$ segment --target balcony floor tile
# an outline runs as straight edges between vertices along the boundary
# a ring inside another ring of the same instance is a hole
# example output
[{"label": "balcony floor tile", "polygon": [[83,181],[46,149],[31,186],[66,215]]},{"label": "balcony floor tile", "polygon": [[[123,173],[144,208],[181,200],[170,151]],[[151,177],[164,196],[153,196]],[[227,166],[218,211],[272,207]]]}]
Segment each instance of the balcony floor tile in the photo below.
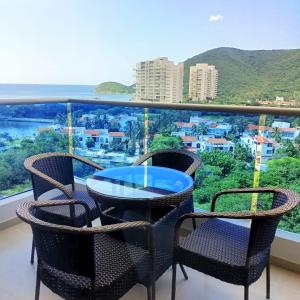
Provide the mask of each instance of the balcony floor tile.
[{"label": "balcony floor tile", "polygon": [[[31,231],[29,226],[25,224],[20,224],[1,231],[0,232],[0,300],[33,300],[35,287],[35,269],[29,262],[31,246]],[[218,299],[227,300],[238,300],[243,299],[243,288],[225,283],[202,274],[191,269],[187,269],[189,278],[186,282],[178,269],[177,288],[177,300],[192,300],[197,299],[214,300]],[[275,266],[271,266],[271,300],[298,299],[300,294],[300,275]],[[170,299],[171,289],[171,270],[168,270],[157,282],[157,300]],[[250,299],[265,299],[265,276],[263,275],[261,279],[250,287]],[[142,285],[137,285],[121,299],[128,300],[135,300],[146,299],[146,290]],[[61,298],[54,294],[49,289],[42,285],[40,300],[57,300]]]}]

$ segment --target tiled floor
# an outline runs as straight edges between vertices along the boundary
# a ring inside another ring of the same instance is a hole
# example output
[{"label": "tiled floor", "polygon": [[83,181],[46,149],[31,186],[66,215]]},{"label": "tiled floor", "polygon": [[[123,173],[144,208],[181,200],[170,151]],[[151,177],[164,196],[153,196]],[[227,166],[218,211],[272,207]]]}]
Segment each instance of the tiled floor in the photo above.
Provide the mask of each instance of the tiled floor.
[{"label": "tiled floor", "polygon": [[[31,240],[31,234],[30,227],[24,224],[20,224],[4,230],[0,231],[0,300],[34,300],[35,278],[35,268],[29,263]],[[187,268],[189,276],[189,280],[185,282],[179,270],[177,281],[177,295],[176,299],[192,300],[196,299],[211,300],[227,300],[243,299],[243,288],[238,286],[227,284]],[[292,300],[300,299],[300,274],[293,273],[272,265],[271,270],[271,299],[275,300],[294,299]],[[157,282],[157,299],[161,300],[166,299],[170,299],[171,289],[171,271],[167,271]],[[264,274],[260,280],[250,287],[250,299],[265,299],[265,278]],[[140,285],[136,285],[133,289],[126,294],[122,299],[127,300],[133,300],[146,299],[146,291],[144,287]],[[40,300],[56,300],[61,298],[52,293],[49,289],[42,285]]]}]

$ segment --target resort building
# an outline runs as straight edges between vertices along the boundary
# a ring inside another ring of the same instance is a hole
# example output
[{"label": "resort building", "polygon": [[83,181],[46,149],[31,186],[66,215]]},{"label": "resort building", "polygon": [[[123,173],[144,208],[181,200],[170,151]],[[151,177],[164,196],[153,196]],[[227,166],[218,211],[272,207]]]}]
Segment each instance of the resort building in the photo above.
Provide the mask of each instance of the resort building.
[{"label": "resort building", "polygon": [[185,132],[183,133],[192,135],[193,133],[193,127],[194,129],[197,125],[197,123],[189,122],[175,122],[176,127],[178,132]]},{"label": "resort building", "polygon": [[219,124],[216,123],[209,125],[207,129],[207,135],[214,138],[221,138],[227,136],[232,130],[232,125],[225,123],[223,123]]},{"label": "resort building", "polygon": [[290,124],[289,122],[275,121],[272,123],[272,128],[290,128]]},{"label": "resort building", "polygon": [[[261,157],[261,162],[264,163],[264,162],[272,157],[275,151],[279,146],[277,143],[265,137],[256,135],[254,136],[247,136],[241,137],[240,142],[241,146],[247,148],[248,148],[251,153],[252,156],[255,157],[258,155],[262,156]],[[258,147],[261,146],[261,148]]]},{"label": "resort building", "polygon": [[[245,129],[243,133],[243,136],[248,136],[257,135],[259,130],[259,126],[254,124],[249,124]],[[260,135],[265,137],[268,138],[272,137],[273,136],[275,131],[273,127],[265,126],[261,126],[260,131]]]},{"label": "resort building", "polygon": [[203,139],[201,143],[200,142],[200,147],[202,151],[206,151],[211,152],[216,150],[224,152],[229,152],[234,153],[235,148],[235,144],[233,142],[229,141],[224,138],[206,138],[208,139]]},{"label": "resort building", "polygon": [[196,64],[196,66],[190,66],[189,83],[189,98],[193,101],[201,101],[209,99],[213,99],[217,96],[218,73],[214,65],[202,64]]},{"label": "resort building", "polygon": [[136,78],[136,83],[135,100],[140,101],[147,101],[170,102],[179,102],[182,100],[183,92],[183,71],[184,67],[183,63],[179,63],[176,65],[165,57],[152,60],[140,62],[136,64],[135,74]]},{"label": "resort building", "polygon": [[289,140],[293,142],[298,136],[300,132],[299,129],[295,128],[278,128],[279,132],[282,139],[283,140]]}]

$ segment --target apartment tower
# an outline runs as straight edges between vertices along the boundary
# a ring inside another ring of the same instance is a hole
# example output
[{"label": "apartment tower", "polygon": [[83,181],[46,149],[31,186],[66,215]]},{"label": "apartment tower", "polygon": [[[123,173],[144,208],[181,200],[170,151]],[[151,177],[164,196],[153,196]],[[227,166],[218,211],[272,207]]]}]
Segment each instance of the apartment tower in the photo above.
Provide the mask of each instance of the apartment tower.
[{"label": "apartment tower", "polygon": [[194,101],[200,101],[210,99],[214,99],[217,94],[218,72],[214,65],[209,65],[204,63],[202,64],[196,64],[196,66],[190,66],[189,85],[189,97]]},{"label": "apartment tower", "polygon": [[184,67],[183,63],[179,63],[176,65],[166,57],[162,57],[154,60],[145,61],[137,63],[135,71],[136,77],[136,85],[135,100],[140,101],[146,101],[171,102],[179,102],[182,100],[183,88],[183,71]]}]

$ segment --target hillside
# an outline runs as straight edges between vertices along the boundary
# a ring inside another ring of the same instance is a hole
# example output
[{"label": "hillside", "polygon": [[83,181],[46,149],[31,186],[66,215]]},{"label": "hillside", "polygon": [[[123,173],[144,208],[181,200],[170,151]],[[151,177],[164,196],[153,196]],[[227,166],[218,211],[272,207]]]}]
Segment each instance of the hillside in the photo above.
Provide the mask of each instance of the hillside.
[{"label": "hillside", "polygon": [[130,94],[134,92],[134,85],[129,86],[116,82],[103,82],[96,86],[96,92],[99,93],[104,93],[113,94],[118,93],[122,94],[123,93]]},{"label": "hillside", "polygon": [[198,63],[206,63],[215,65],[219,72],[218,93],[218,98],[221,100],[232,99],[238,101],[241,99],[245,100],[250,99],[250,100],[259,98],[264,99],[273,99],[277,96],[283,96],[290,99],[300,99],[300,49],[286,50],[243,50],[223,47],[207,51],[188,59],[184,63],[184,95],[188,96],[189,67]]}]

